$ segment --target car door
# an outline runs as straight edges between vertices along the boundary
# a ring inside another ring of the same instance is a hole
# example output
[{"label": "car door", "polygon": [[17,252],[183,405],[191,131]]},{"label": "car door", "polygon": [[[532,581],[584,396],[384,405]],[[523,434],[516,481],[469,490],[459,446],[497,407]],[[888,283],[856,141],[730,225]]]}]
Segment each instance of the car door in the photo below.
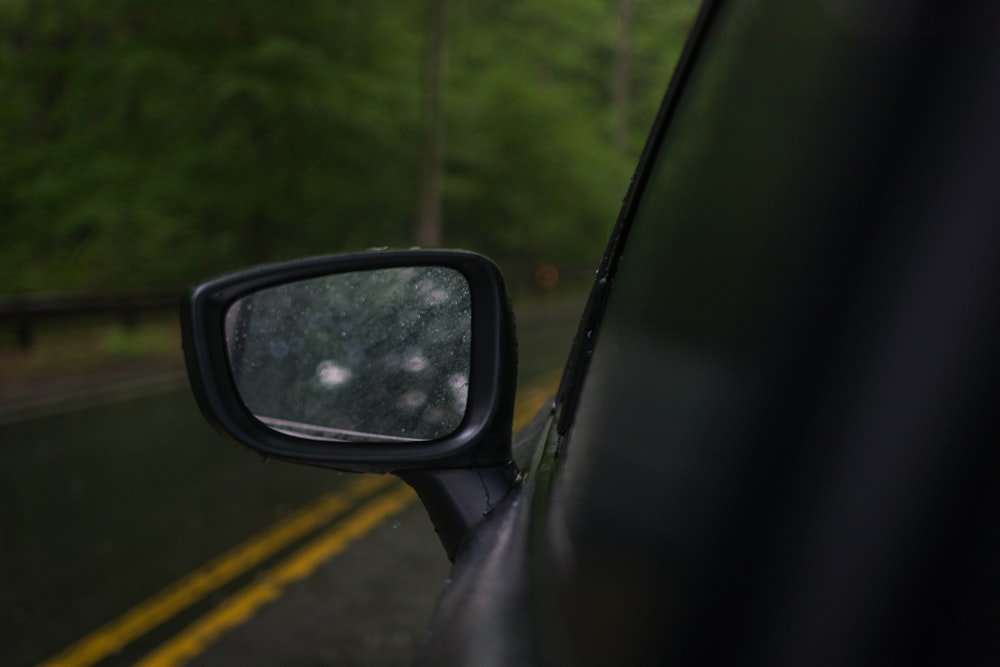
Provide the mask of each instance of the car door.
[{"label": "car door", "polygon": [[1000,58],[996,14],[977,6],[773,1],[707,3],[664,106],[602,268],[564,390],[531,515],[537,524],[528,539],[535,659],[542,664],[988,664],[1000,655],[990,620],[998,618],[997,546],[997,421],[995,417],[1000,309],[1000,192],[986,174],[1000,174],[1000,134],[990,119],[1000,110]]}]

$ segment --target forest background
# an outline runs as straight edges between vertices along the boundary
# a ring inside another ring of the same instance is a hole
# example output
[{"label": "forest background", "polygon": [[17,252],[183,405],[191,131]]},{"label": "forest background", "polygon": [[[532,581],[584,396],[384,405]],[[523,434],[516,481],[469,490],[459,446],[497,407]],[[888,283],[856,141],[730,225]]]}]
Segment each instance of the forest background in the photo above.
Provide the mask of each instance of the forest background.
[{"label": "forest background", "polygon": [[320,0],[223,2],[218,0],[0,0],[0,294],[173,290],[226,271],[262,262],[385,246],[458,246],[486,253],[516,274],[540,265],[595,268],[696,9],[695,0],[370,0],[348,3]]}]

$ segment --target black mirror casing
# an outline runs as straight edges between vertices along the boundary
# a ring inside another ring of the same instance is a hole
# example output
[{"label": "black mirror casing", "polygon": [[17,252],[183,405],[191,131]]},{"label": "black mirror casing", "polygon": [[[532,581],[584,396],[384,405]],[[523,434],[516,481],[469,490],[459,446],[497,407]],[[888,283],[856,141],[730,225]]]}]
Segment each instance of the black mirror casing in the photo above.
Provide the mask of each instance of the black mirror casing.
[{"label": "black mirror casing", "polygon": [[[204,416],[219,432],[266,457],[357,472],[401,472],[418,470],[497,467],[509,465],[517,359],[514,320],[501,272],[489,259],[475,253],[446,250],[378,251],[309,259],[256,268],[212,280],[195,288],[182,300],[181,319],[184,351],[191,387]],[[354,443],[307,440],[271,429],[254,417],[241,399],[230,367],[225,342],[225,316],[233,301],[259,290],[322,276],[359,271],[436,266],[457,270],[467,279],[471,297],[471,350],[468,400],[465,416],[455,431],[443,438],[416,443]]]}]

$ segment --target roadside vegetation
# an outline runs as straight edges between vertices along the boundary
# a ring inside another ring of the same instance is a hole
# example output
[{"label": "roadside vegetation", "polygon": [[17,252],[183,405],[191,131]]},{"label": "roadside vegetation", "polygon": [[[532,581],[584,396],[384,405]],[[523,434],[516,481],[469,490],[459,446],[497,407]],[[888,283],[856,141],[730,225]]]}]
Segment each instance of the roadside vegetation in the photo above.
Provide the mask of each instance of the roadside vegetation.
[{"label": "roadside vegetation", "polygon": [[87,320],[70,323],[56,323],[40,328],[31,347],[27,349],[20,348],[6,330],[0,338],[0,404],[52,397],[57,394],[100,387],[119,382],[164,373],[179,372],[183,365],[178,327],[175,319],[159,319],[141,322],[133,328],[118,323]]},{"label": "roadside vegetation", "polygon": [[[376,247],[417,245],[467,248],[488,254],[501,264],[518,309],[582,301],[695,9],[696,0],[515,0],[504,2],[461,0],[372,0],[361,3],[302,0],[296,3],[175,1],[167,3],[93,0],[0,0],[0,295],[175,292],[211,276],[252,264]],[[30,349],[20,348],[11,326],[0,327],[0,400],[56,392],[71,378],[90,385],[182,366],[176,320],[141,318],[135,328],[104,320],[62,321],[41,326]]]},{"label": "roadside vegetation", "polygon": [[382,246],[437,245],[469,248],[530,267],[547,263],[566,273],[582,264],[591,266],[604,243],[694,11],[695,0],[515,0],[511,2],[375,0],[359,3],[302,0],[296,3],[175,1],[167,3],[91,0],[0,0],[0,209],[2,289],[5,294],[177,288],[247,264]]}]

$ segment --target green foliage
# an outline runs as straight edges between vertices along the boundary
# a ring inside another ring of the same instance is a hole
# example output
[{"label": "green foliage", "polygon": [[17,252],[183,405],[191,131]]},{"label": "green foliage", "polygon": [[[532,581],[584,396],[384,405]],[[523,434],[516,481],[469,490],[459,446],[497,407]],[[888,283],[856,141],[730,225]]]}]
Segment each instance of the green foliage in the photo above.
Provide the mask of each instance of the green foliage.
[{"label": "green foliage", "polygon": [[[419,182],[425,51],[423,3],[377,0],[361,3],[186,0],[158,4],[132,0],[0,0],[0,266],[3,292],[96,290],[178,286],[250,263],[411,242]],[[616,30],[613,0],[451,1],[449,31],[444,228],[446,244],[483,250],[496,256],[591,262],[605,240],[632,167],[693,14],[693,0],[670,3],[639,2],[635,51],[632,153],[625,160],[611,149],[609,138],[609,61]]]},{"label": "green foliage", "polygon": [[173,328],[166,328],[162,326],[147,326],[139,328],[127,328],[120,326],[108,326],[99,331],[99,336],[96,347],[99,352],[117,359],[141,359],[146,360],[158,356],[166,356],[175,351],[177,346],[177,335]]}]

